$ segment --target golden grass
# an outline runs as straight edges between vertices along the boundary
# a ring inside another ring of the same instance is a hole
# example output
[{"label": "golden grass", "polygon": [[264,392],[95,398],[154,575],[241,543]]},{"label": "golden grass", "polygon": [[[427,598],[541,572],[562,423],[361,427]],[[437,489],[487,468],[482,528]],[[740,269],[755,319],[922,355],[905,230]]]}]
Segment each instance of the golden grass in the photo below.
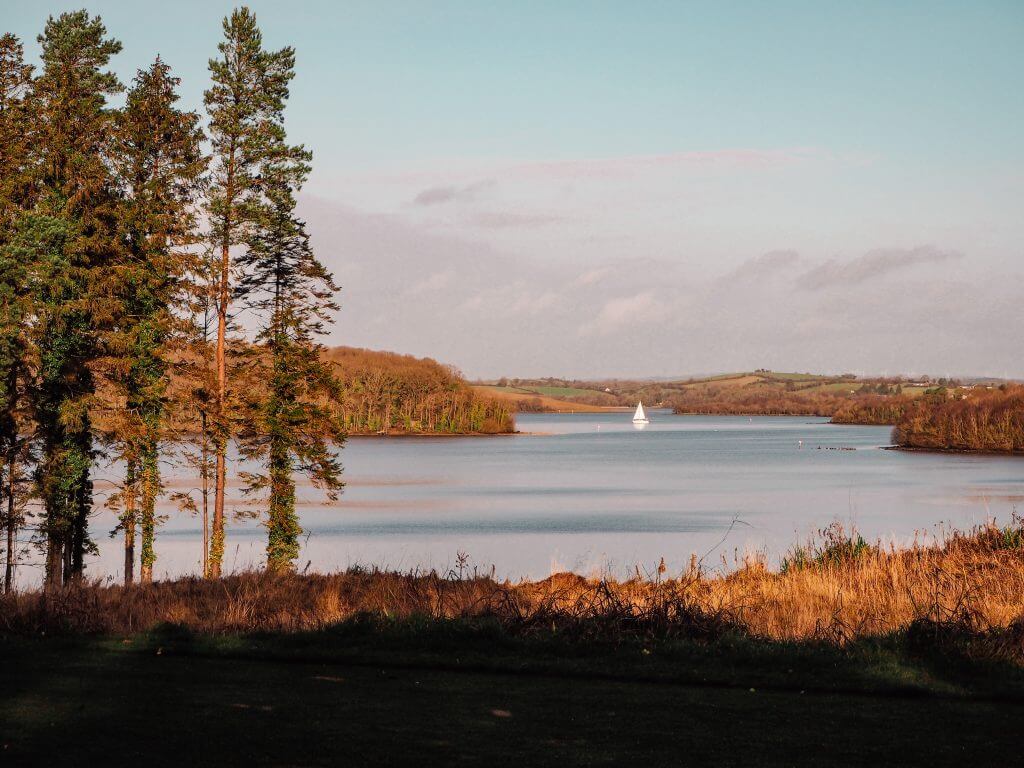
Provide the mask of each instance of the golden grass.
[{"label": "golden grass", "polygon": [[562,400],[544,395],[525,392],[515,392],[497,387],[486,385],[472,385],[472,389],[484,396],[513,402],[520,406],[525,403],[528,410],[534,410],[543,409],[549,412],[564,413],[599,413],[611,411],[620,411],[624,408],[598,406]]},{"label": "golden grass", "polygon": [[313,631],[365,614],[397,619],[424,616],[440,619],[493,619],[512,632],[564,630],[610,640],[625,633],[664,636],[713,637],[732,632],[770,640],[824,642],[836,645],[902,631],[924,622],[934,626],[954,624],[968,633],[1002,633],[999,655],[1024,664],[1024,528],[1017,519],[1010,528],[982,527],[966,534],[953,533],[936,542],[893,551],[867,545],[858,538],[840,538],[841,528],[826,529],[818,541],[797,550],[780,571],[752,558],[728,574],[707,573],[695,560],[686,573],[673,578],[637,578],[622,581],[589,579],[565,572],[537,582],[498,582],[486,577],[463,578],[455,573],[404,574],[358,569],[336,574],[278,575],[250,572],[216,581],[190,578],[132,587],[84,585],[50,593],[24,592],[0,598],[0,631],[29,633],[48,631],[132,633],[170,622],[203,633]]}]

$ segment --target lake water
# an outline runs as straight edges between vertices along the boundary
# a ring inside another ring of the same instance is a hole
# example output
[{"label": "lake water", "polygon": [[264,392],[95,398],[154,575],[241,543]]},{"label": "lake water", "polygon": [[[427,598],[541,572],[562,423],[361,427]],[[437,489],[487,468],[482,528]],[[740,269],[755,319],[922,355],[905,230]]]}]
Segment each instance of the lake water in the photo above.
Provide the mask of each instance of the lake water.
[{"label": "lake water", "polygon": [[[889,442],[889,427],[836,426],[817,418],[686,416],[654,411],[651,424],[641,431],[633,427],[630,414],[520,415],[518,429],[532,434],[486,438],[351,438],[343,452],[347,487],[339,503],[330,505],[309,485],[300,488],[302,523],[306,531],[300,565],[323,571],[359,564],[401,569],[450,568],[461,551],[469,557],[467,566],[509,577],[544,577],[555,571],[631,573],[636,566],[650,573],[663,557],[671,570],[683,569],[695,552],[713,566],[740,553],[763,549],[774,562],[791,544],[835,520],[857,527],[866,538],[905,543],[918,531],[934,532],[941,523],[964,528],[992,517],[1007,519],[1024,498],[1024,459],[1013,457],[912,453],[882,450]],[[201,555],[200,522],[164,502],[162,509],[168,516],[158,535],[156,577],[198,571]],[[225,566],[229,571],[261,563],[266,533],[257,521],[229,521]],[[89,576],[121,577],[121,543],[108,537],[114,514],[103,510],[92,523],[102,553],[89,564]],[[166,469],[174,491],[194,485],[180,470]],[[229,503],[239,506],[238,487],[229,489]]]}]

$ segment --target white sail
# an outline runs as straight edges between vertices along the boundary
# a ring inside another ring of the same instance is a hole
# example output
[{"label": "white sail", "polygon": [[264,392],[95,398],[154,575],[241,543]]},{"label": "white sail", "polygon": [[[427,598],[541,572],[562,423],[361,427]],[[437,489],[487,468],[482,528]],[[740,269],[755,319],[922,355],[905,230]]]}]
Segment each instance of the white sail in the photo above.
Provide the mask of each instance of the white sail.
[{"label": "white sail", "polygon": [[647,423],[648,421],[641,401],[639,402],[633,418],[633,423]]}]

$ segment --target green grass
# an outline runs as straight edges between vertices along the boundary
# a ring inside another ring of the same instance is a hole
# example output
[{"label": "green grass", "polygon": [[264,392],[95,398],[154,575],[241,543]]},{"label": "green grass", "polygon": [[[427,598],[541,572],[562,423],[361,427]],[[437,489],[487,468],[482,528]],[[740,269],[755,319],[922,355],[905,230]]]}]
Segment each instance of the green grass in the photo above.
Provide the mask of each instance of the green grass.
[{"label": "green grass", "polygon": [[717,765],[920,765],[999,764],[1017,750],[1024,684],[1020,671],[941,659],[914,659],[890,642],[862,644],[849,651],[753,642],[739,638],[711,645],[678,642],[602,644],[508,637],[496,626],[422,622],[383,624],[353,622],[318,634],[259,637],[195,637],[173,630],[130,638],[0,638],[0,748],[4,765],[39,764],[451,765],[652,765],[713,763]]},{"label": "green grass", "polygon": [[533,390],[510,386],[486,385],[478,385],[482,388],[502,393],[528,395],[536,394]]},{"label": "green grass", "polygon": [[598,390],[571,387],[551,386],[536,386],[529,388],[536,393],[552,397],[573,397],[600,394],[606,394]]},{"label": "green grass", "polygon": [[815,385],[800,389],[799,392],[810,393],[846,393],[858,390],[864,385],[858,382],[848,382],[834,382]]},{"label": "green grass", "polygon": [[768,379],[778,379],[796,382],[822,380],[829,378],[825,376],[807,373],[779,372],[771,372],[763,374],[753,374],[756,375],[761,375]]}]

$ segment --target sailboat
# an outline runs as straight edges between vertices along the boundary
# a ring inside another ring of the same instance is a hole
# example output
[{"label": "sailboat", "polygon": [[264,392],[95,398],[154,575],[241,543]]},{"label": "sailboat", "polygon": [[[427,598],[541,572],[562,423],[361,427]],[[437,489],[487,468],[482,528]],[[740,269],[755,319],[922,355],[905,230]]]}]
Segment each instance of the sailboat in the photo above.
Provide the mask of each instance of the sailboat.
[{"label": "sailboat", "polygon": [[649,424],[650,422],[646,415],[641,401],[639,401],[632,421],[634,425],[642,425]]}]

